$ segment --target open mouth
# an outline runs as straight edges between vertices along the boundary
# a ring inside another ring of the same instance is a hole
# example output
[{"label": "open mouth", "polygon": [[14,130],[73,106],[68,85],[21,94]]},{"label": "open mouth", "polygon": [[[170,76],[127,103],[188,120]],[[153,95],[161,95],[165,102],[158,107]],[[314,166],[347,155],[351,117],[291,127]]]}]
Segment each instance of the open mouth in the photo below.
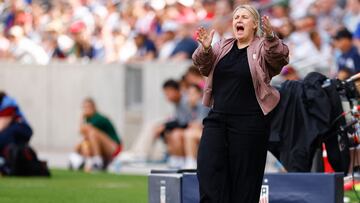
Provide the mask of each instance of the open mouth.
[{"label": "open mouth", "polygon": [[239,24],[237,24],[236,27],[237,32],[243,32],[245,28],[244,27],[243,25]]}]

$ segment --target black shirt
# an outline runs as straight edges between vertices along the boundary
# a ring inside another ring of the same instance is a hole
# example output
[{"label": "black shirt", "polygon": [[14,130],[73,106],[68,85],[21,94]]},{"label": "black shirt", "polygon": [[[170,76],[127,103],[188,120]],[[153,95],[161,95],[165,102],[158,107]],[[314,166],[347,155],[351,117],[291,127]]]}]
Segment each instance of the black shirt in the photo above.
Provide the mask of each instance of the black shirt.
[{"label": "black shirt", "polygon": [[239,114],[252,114],[261,112],[261,109],[257,101],[254,88],[247,57],[247,47],[240,49],[237,47],[236,40],[232,48],[219,62],[215,68],[214,72],[213,87],[214,104],[213,111],[222,113]]}]

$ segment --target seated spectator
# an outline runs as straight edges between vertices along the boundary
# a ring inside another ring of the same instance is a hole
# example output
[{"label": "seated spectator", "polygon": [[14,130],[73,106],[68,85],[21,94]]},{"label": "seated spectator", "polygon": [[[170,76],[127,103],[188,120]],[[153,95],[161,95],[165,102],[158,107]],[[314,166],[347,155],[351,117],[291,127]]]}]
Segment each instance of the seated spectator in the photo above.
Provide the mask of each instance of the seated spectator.
[{"label": "seated spectator", "polygon": [[157,57],[157,51],[155,45],[146,35],[141,33],[137,33],[135,36],[134,41],[137,48],[136,55],[129,59],[133,62],[136,61],[145,61],[152,60]]},{"label": "seated spectator", "polygon": [[56,40],[55,48],[54,49],[51,55],[52,55],[53,58],[60,60],[66,60],[71,61],[69,60],[74,60],[76,56],[74,54],[74,42],[71,38],[66,35],[60,35]]},{"label": "seated spectator", "polygon": [[122,144],[116,131],[110,120],[98,112],[95,103],[92,98],[86,98],[83,103],[83,122],[80,126],[80,131],[83,137],[83,139],[80,144],[77,145],[75,151],[77,152],[70,155],[70,163],[72,168],[75,169],[84,168],[84,171],[89,172],[93,170],[98,170],[105,169],[107,165],[111,162],[113,158],[119,154],[122,148]]},{"label": "seated spectator", "polygon": [[171,58],[175,60],[182,60],[191,59],[191,57],[198,45],[197,43],[191,36],[190,30],[191,30],[189,25],[183,25],[179,31],[178,35],[180,36],[179,40],[175,46],[175,47],[171,55]]},{"label": "seated spectator", "polygon": [[47,54],[43,48],[25,36],[24,31],[20,26],[13,26],[9,31],[9,38],[11,43],[10,50],[10,51],[12,55],[16,60],[17,61],[27,64],[37,64],[44,65],[48,64],[49,60],[49,58]]},{"label": "seated spectator", "polygon": [[74,51],[77,58],[92,59],[96,58],[96,54],[97,54],[95,49],[91,42],[91,38],[87,32],[85,23],[81,21],[76,21],[78,22],[75,22],[71,25],[69,30],[75,43],[74,47]]},{"label": "seated spectator", "polygon": [[215,19],[214,18],[213,27],[215,29],[214,38],[213,36],[212,46],[214,46],[214,44],[222,39],[231,38],[232,36],[231,25],[231,21],[229,17],[219,17]]},{"label": "seated spectator", "polygon": [[25,118],[18,105],[15,99],[9,96],[4,92],[0,91],[0,157],[7,145],[12,144],[21,144],[28,143],[32,135],[32,130]]},{"label": "seated spectator", "polygon": [[159,59],[164,60],[168,59],[173,51],[177,43],[176,42],[176,33],[178,25],[174,22],[167,22],[163,24],[163,32],[160,37],[158,41],[159,53]]},{"label": "seated spectator", "polygon": [[182,135],[181,130],[186,128],[188,124],[191,119],[191,114],[189,110],[185,96],[181,94],[179,82],[171,79],[166,81],[163,85],[163,90],[166,97],[168,101],[175,105],[175,110],[174,117],[170,120],[164,123],[157,125],[154,129],[154,138],[163,138],[166,143],[168,151],[170,155],[169,160],[169,166],[176,168],[180,165],[183,165],[184,159],[183,160],[184,153],[182,141]]},{"label": "seated spectator", "polygon": [[175,118],[163,124],[161,124],[155,128],[155,135],[158,137],[163,137],[166,143],[168,152],[170,156],[168,162],[170,168],[181,168],[185,167],[192,168],[196,168],[196,155],[198,143],[200,139],[202,131],[202,119],[208,114],[208,109],[201,104],[202,90],[197,84],[190,84],[186,93],[186,97],[182,95],[179,88],[179,85],[176,81],[170,80],[164,83],[164,92],[169,101],[174,102],[176,109]]},{"label": "seated spectator", "polygon": [[341,53],[340,57],[338,59],[338,69],[340,70],[346,67],[347,68],[352,69],[356,73],[360,72],[360,57],[359,52],[355,46],[352,41],[352,33],[350,32],[345,28],[344,28],[340,30],[339,30],[334,37],[335,43],[335,47],[339,49]]},{"label": "seated spectator", "polygon": [[207,116],[209,108],[203,106],[201,101],[202,97],[202,90],[197,84],[193,84],[189,86],[187,94],[188,100],[188,104],[191,111],[192,118],[190,119],[192,120],[188,125],[188,126],[183,133],[185,158],[185,163],[184,168],[193,169],[197,167],[196,161],[197,155],[198,147],[202,133],[203,126],[201,121]]}]

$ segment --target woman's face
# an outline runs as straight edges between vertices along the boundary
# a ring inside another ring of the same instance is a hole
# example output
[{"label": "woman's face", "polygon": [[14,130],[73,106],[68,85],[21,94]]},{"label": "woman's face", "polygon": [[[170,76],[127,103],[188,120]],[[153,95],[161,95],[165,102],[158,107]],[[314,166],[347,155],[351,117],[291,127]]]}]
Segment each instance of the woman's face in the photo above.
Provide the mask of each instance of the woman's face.
[{"label": "woman's face", "polygon": [[234,13],[233,18],[233,31],[235,38],[241,41],[246,41],[251,39],[255,34],[255,32],[257,25],[253,17],[249,11],[243,8],[240,8]]},{"label": "woman's face", "polygon": [[83,115],[86,117],[91,117],[96,111],[94,106],[91,102],[85,101],[83,103]]}]

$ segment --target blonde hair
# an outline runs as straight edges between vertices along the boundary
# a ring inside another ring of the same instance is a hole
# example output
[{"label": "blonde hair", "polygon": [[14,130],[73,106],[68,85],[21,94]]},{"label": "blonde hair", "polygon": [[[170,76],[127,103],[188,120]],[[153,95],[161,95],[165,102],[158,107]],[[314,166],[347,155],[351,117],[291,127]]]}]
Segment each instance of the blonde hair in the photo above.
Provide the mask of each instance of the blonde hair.
[{"label": "blonde hair", "polygon": [[236,7],[233,12],[233,16],[239,9],[244,9],[250,12],[250,13],[254,20],[257,25],[257,26],[255,30],[255,34],[258,36],[262,36],[262,31],[260,25],[260,21],[261,21],[259,12],[258,11],[256,8],[248,4],[243,4]]}]

